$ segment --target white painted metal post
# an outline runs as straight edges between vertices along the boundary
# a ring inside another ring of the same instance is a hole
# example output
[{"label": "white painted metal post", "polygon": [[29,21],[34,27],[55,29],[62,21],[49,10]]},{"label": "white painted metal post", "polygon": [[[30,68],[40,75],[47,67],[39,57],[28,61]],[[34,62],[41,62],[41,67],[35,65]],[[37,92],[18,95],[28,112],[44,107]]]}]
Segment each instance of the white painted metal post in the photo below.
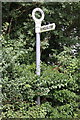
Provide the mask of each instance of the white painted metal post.
[{"label": "white painted metal post", "polygon": [[40,33],[36,33],[36,74],[40,76]]},{"label": "white painted metal post", "polygon": [[[35,26],[36,40],[36,73],[39,77],[40,75],[40,33],[41,23],[44,18],[44,12],[39,8],[35,8],[32,13],[32,16],[35,22]],[[39,19],[35,17],[35,12],[38,11],[41,13],[42,17]],[[37,99],[37,104],[40,105],[40,96],[38,96]]]},{"label": "white painted metal post", "polygon": [[[36,73],[39,77],[40,75],[40,33],[36,33]],[[38,96],[37,99],[37,104],[40,105],[40,96]]]}]

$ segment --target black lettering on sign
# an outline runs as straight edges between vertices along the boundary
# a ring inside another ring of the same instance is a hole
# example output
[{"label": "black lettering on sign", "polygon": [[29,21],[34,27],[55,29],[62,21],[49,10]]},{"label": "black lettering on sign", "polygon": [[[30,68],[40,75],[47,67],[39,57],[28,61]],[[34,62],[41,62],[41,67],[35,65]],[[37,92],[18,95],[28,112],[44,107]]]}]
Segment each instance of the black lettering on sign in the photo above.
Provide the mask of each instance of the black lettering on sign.
[{"label": "black lettering on sign", "polygon": [[42,28],[41,27],[41,32],[43,30],[52,29],[53,27],[53,25],[49,25],[51,26],[46,26]]}]

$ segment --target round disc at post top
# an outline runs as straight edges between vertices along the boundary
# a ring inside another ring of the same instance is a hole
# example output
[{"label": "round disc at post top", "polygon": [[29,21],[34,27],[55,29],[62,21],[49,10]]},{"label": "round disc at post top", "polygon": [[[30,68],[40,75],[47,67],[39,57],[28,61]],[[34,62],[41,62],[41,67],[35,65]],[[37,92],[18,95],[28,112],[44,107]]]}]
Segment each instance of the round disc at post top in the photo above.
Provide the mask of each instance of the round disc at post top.
[{"label": "round disc at post top", "polygon": [[[35,8],[32,12],[32,16],[35,22],[41,22],[44,18],[44,11],[43,13],[42,9],[38,8]],[[35,14],[37,11],[41,13],[41,15],[42,15],[40,19],[36,18],[35,15]]]}]

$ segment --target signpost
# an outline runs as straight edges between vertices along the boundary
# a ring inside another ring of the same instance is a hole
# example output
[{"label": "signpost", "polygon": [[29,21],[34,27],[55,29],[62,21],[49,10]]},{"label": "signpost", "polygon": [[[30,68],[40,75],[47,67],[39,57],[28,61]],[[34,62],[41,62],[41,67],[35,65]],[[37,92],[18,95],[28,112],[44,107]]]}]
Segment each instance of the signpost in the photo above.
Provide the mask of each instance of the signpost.
[{"label": "signpost", "polygon": [[40,31],[40,32],[44,32],[52,30],[56,29],[55,28],[55,23],[53,23],[52,24],[41,26]]},{"label": "signpost", "polygon": [[[35,28],[36,38],[36,73],[39,77],[40,75],[40,33],[43,32],[53,30],[55,29],[55,23],[54,23],[47,25],[41,26],[41,23],[44,18],[44,11],[43,13],[42,9],[39,8],[35,8],[32,12],[32,16],[34,20],[35,24]],[[40,19],[36,18],[35,15],[37,11],[41,13],[41,15],[42,15]],[[40,96],[38,96],[37,99],[37,104],[40,105]]]}]

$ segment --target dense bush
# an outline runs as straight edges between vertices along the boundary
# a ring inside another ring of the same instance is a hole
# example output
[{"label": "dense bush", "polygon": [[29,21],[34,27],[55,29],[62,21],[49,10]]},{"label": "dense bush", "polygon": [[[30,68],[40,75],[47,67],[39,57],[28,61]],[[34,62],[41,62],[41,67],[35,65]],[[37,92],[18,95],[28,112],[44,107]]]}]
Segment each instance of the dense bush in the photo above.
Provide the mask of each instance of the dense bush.
[{"label": "dense bush", "polygon": [[[17,117],[17,114],[19,117],[25,118],[23,117],[40,118],[56,118],[56,116],[57,114],[57,117],[68,118],[75,117],[76,112],[78,108],[78,103],[75,103],[80,99],[76,92],[79,91],[79,87],[77,83],[76,78],[74,81],[74,77],[72,77],[66,73],[61,73],[57,70],[53,70],[53,67],[45,64],[42,64],[41,70],[42,70],[41,76],[39,79],[35,74],[35,65],[34,63],[31,65],[23,65],[25,64],[15,66],[14,68],[14,72],[15,78],[16,79],[10,80],[6,77],[5,78],[2,82],[3,88],[2,86],[3,100],[3,116],[10,117]],[[37,106],[36,101],[37,95],[41,96],[41,106]],[[45,107],[42,107],[43,106]],[[20,116],[19,115],[20,113]]]},{"label": "dense bush", "polygon": [[[1,80],[2,88],[2,117],[13,118],[79,118],[80,110],[80,79],[79,81],[80,75],[79,71],[80,73],[79,66],[80,68],[79,45],[79,20],[78,22],[79,16],[79,3],[53,3],[55,4],[49,3],[39,3],[35,2],[35,4],[31,3],[17,3],[13,2],[15,3],[3,3],[3,24],[2,29],[3,33],[0,38],[1,39],[2,47],[3,59],[1,63],[2,81]],[[31,14],[32,10],[36,7],[41,7],[44,11],[46,15],[44,20],[43,23],[46,24],[54,21],[56,24],[56,29],[57,30],[46,33],[48,34],[44,33],[41,37],[41,74],[39,78],[36,74],[35,55],[35,35],[33,30],[34,23],[31,17]],[[40,96],[41,101],[41,105],[39,107],[37,104],[37,96]],[[72,52],[75,48],[76,52]]]}]

